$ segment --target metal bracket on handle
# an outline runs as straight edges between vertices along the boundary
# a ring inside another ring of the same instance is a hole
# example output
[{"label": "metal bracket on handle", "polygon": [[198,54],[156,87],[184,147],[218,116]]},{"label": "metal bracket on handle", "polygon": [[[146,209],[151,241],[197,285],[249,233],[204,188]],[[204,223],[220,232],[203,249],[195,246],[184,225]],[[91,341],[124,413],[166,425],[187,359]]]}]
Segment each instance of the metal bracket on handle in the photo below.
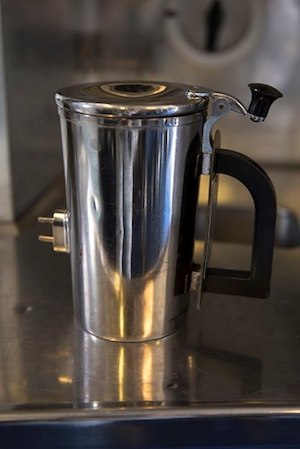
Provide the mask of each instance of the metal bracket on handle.
[{"label": "metal bracket on handle", "polygon": [[40,241],[48,243],[52,243],[54,251],[61,252],[70,253],[69,234],[69,215],[68,211],[64,210],[57,210],[53,213],[53,217],[38,217],[38,222],[44,224],[52,224],[52,235],[40,235],[39,238]]},{"label": "metal bracket on handle", "polygon": [[[204,239],[204,246],[202,256],[202,261],[201,265],[193,264],[192,278],[191,291],[195,291],[197,295],[197,309],[201,307],[203,296],[203,284],[205,280],[209,260],[211,255],[212,243],[212,234],[214,225],[215,211],[217,204],[218,185],[219,175],[211,170],[210,175],[209,184],[208,199],[206,209],[206,227]],[[213,150],[218,147],[220,147],[220,132],[217,131],[213,140]],[[211,155],[212,159],[214,156],[214,150]],[[213,159],[211,164],[214,164]]]},{"label": "metal bracket on handle", "polygon": [[231,110],[231,106],[229,102],[226,98],[214,98],[211,103],[211,113],[204,124],[203,131],[202,152],[203,156],[202,163],[202,168],[201,173],[205,175],[210,175],[212,171],[212,156],[213,152],[212,137],[212,129],[216,122],[225,115]]}]

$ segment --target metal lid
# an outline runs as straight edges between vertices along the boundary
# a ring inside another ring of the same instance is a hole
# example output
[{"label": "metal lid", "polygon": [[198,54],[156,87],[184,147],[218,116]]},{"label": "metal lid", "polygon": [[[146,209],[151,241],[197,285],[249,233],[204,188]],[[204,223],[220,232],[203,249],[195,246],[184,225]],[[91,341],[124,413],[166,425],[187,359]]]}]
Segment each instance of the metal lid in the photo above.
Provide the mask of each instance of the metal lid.
[{"label": "metal lid", "polygon": [[149,117],[168,117],[191,114],[202,110],[207,105],[207,100],[201,98],[189,99],[187,94],[191,87],[187,85],[174,83],[139,81],[124,81],[122,82],[110,82],[83,84],[67,87],[60,89],[56,95],[56,102],[58,106],[79,113],[91,115],[105,115],[123,117],[134,117],[138,118]]}]

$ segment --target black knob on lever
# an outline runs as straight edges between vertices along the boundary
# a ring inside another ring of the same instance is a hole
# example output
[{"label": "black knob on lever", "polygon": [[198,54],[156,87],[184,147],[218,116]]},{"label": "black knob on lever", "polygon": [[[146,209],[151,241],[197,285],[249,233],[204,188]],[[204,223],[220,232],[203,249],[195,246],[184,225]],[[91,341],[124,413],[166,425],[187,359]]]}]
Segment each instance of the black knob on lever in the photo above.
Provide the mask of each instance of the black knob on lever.
[{"label": "black knob on lever", "polygon": [[252,96],[251,102],[248,109],[249,114],[253,115],[252,120],[255,121],[263,121],[266,117],[271,106],[274,101],[279,98],[282,97],[282,93],[276,89],[270,86],[264,84],[254,83],[249,85],[251,90]]}]

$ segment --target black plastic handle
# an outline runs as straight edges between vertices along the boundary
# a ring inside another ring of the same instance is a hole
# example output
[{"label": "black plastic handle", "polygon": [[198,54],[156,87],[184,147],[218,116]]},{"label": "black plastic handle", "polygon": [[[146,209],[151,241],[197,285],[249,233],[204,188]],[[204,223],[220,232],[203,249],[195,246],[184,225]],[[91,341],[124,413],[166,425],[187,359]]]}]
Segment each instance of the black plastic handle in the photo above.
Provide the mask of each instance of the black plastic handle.
[{"label": "black plastic handle", "polygon": [[249,84],[252,95],[251,102],[248,109],[248,113],[254,116],[253,120],[255,121],[259,118],[264,121],[272,104],[278,98],[282,97],[282,93],[276,89],[270,86],[263,84],[258,83]]},{"label": "black plastic handle", "polygon": [[215,172],[231,176],[240,181],[248,190],[253,198],[255,209],[255,218],[254,235],[252,247],[252,254],[251,267],[250,271],[242,271],[225,269],[209,268],[208,267],[203,285],[204,291],[215,293],[264,298],[269,295],[272,266],[275,231],[276,217],[276,195],[270,178],[258,164],[248,157],[242,154],[229,150],[217,149],[215,155]]}]

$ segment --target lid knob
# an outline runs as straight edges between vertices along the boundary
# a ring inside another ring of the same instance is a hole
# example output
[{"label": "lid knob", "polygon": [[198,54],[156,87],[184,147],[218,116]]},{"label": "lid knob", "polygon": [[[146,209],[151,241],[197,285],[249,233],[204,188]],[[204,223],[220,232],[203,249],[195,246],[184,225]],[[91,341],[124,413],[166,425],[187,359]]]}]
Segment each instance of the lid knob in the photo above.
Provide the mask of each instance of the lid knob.
[{"label": "lid knob", "polygon": [[248,113],[254,117],[250,117],[254,121],[263,121],[266,117],[271,106],[274,101],[279,98],[282,97],[282,93],[276,89],[270,86],[263,84],[258,83],[249,84],[252,95],[251,102],[248,109]]}]

